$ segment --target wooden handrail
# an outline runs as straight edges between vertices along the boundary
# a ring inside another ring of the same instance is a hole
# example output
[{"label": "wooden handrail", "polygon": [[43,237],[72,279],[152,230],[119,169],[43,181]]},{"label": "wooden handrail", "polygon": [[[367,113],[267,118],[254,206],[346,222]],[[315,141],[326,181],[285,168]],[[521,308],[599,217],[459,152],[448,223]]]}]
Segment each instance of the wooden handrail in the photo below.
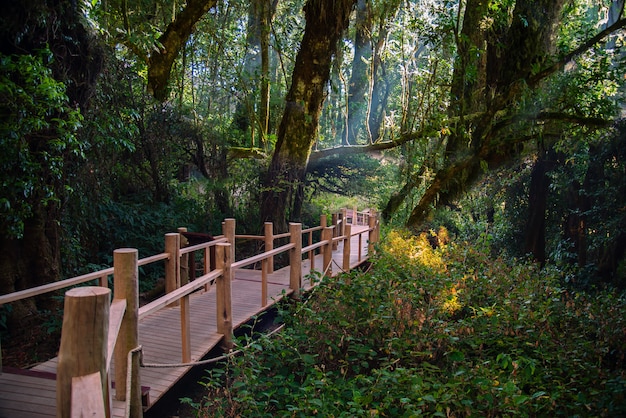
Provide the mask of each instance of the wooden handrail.
[{"label": "wooden handrail", "polygon": [[238,234],[234,236],[236,237],[234,238],[239,239],[258,240],[262,240],[266,237],[258,235],[252,235]]},{"label": "wooden handrail", "polygon": [[208,248],[215,246],[220,243],[224,243],[227,242],[227,239],[223,237],[207,242],[185,247],[180,249],[179,254],[182,255],[196,251]]},{"label": "wooden handrail", "polygon": [[111,304],[109,314],[109,323],[107,347],[107,351],[106,368],[107,372],[110,370],[110,366],[113,355],[114,349],[122,322],[126,309],[127,303],[126,299],[114,299]]},{"label": "wooden handrail", "polygon": [[148,265],[149,264],[163,260],[167,260],[171,257],[169,253],[161,253],[159,254],[158,254],[141,259],[139,259],[137,265],[140,266]]},{"label": "wooden handrail", "polygon": [[282,253],[294,247],[294,245],[290,243],[267,252],[264,252],[240,261],[233,263],[232,264],[231,268],[235,269],[244,267],[264,260]]},{"label": "wooden handrail", "polygon": [[308,246],[302,248],[302,254],[304,254],[313,250],[323,247],[323,246],[328,244],[328,241],[322,240],[318,242]]},{"label": "wooden handrail", "polygon": [[180,299],[185,296],[190,294],[204,286],[208,283],[214,280],[222,274],[222,270],[216,269],[175,290],[139,308],[139,320],[140,320],[155,312]]},{"label": "wooden handrail", "polygon": [[27,289],[0,296],[0,305],[40,295],[87,282],[93,280],[99,279],[104,276],[108,276],[113,274],[113,267],[72,278]]}]

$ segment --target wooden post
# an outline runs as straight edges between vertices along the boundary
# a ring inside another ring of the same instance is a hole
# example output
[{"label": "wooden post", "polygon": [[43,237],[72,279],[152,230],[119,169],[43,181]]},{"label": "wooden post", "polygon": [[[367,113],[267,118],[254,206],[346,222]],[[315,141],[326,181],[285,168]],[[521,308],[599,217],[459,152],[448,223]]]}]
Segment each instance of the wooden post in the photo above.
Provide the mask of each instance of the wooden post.
[{"label": "wooden post", "polygon": [[352,225],[359,225],[358,220],[358,216],[357,207],[355,206],[353,206],[353,212],[352,221]]},{"label": "wooden post", "polygon": [[230,257],[231,263],[236,261],[235,254],[235,239],[236,223],[235,219],[229,218],[224,220],[223,225],[223,234],[230,244]]},{"label": "wooden post", "polygon": [[114,250],[114,299],[126,299],[126,310],[123,318],[114,352],[116,392],[116,399],[120,401],[126,400],[127,385],[126,387],[127,375],[129,373],[131,377],[130,400],[130,418],[142,417],[142,407],[139,374],[139,356],[134,357],[129,372],[127,362],[128,353],[138,346],[138,310],[139,306],[138,295],[138,250],[129,248]]},{"label": "wooden post", "polygon": [[333,236],[333,227],[327,227],[322,230],[322,241],[327,241],[328,243],[323,247],[323,259],[322,272],[325,276],[330,277],[332,276],[332,268],[331,264],[332,260],[333,242],[332,240]]},{"label": "wooden post", "polygon": [[346,235],[343,241],[343,269],[346,273],[350,271],[350,263],[351,241],[351,235],[352,225],[347,224],[345,228],[345,233]]},{"label": "wooden post", "polygon": [[186,363],[191,362],[191,341],[190,318],[190,314],[189,295],[186,295],[180,299],[180,315],[181,337],[181,353],[182,362]]},{"label": "wooden post", "polygon": [[[183,286],[189,282],[190,274],[190,266],[192,261],[188,252],[180,256],[180,276],[179,274],[180,279],[178,287]],[[188,239],[181,233],[187,232],[187,227],[180,227],[176,229],[180,236],[179,247],[184,248],[188,246],[189,242]]]},{"label": "wooden post", "polygon": [[341,216],[343,220],[341,227],[341,236],[345,235],[345,226],[348,222],[347,221],[347,210],[346,208],[342,208],[341,211]]},{"label": "wooden post", "polygon": [[222,269],[224,273],[216,279],[216,287],[217,325],[217,331],[224,335],[224,345],[230,349],[233,345],[232,305],[231,294],[231,282],[232,278],[231,259],[231,244],[225,243],[220,243],[216,245],[216,263],[217,269]]},{"label": "wooden post", "polygon": [[109,387],[106,366],[110,301],[111,293],[110,289],[98,286],[77,287],[66,292],[65,296],[62,332],[57,369],[57,418],[68,418],[73,415],[71,410],[72,394],[72,378],[99,373],[99,378],[102,389],[102,400],[104,404],[104,411],[100,411],[103,416],[110,417]]},{"label": "wooden post", "polygon": [[[273,250],[274,246],[273,229],[273,222],[265,222],[264,226],[265,246],[265,252]],[[267,272],[270,274],[274,272],[274,257],[269,257],[267,264]]]},{"label": "wooden post", "polygon": [[300,290],[302,286],[302,223],[290,223],[289,226],[290,240],[295,246],[290,251],[290,289],[294,290],[293,297],[300,298]]},{"label": "wooden post", "polygon": [[368,225],[369,229],[368,236],[368,257],[372,256],[374,252],[375,237],[376,229],[376,218],[374,210],[372,209],[368,218]]},{"label": "wooden post", "polygon": [[320,226],[323,228],[327,227],[327,215],[325,214],[321,214],[320,217]]},{"label": "wooden post", "polygon": [[[165,252],[169,254],[169,258],[165,262],[165,292],[169,293],[180,287],[180,233],[169,233],[165,235]],[[168,306],[178,306],[179,302],[175,301]]]}]

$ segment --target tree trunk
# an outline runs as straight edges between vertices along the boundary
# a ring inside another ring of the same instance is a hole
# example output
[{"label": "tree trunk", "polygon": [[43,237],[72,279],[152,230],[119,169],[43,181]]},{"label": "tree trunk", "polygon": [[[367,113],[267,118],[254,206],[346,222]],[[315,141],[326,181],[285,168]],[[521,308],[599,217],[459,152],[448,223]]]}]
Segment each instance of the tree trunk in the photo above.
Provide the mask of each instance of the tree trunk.
[{"label": "tree trunk", "polygon": [[296,60],[292,76],[292,84],[286,98],[285,108],[278,132],[276,146],[266,178],[264,190],[262,194],[261,211],[263,221],[271,221],[279,231],[287,231],[287,217],[294,214],[288,212],[287,202],[292,202],[298,189],[303,181],[310,152],[316,139],[320,115],[330,74],[332,58],[336,50],[337,44],[348,25],[351,10],[356,0],[309,0],[304,8],[306,21],[305,31]]},{"label": "tree trunk", "polygon": [[528,205],[528,216],[525,234],[525,240],[524,249],[525,253],[531,253],[538,262],[544,265],[546,260],[545,236],[546,230],[546,217],[547,201],[550,183],[550,179],[547,174],[554,166],[554,161],[549,160],[547,153],[543,152],[539,157],[535,163],[532,170],[529,190]]},{"label": "tree trunk", "polygon": [[[449,115],[459,120],[448,140],[444,165],[437,170],[434,181],[430,184],[409,218],[407,226],[415,228],[426,219],[434,204],[447,203],[454,198],[478,177],[484,164],[508,158],[516,152],[517,143],[506,143],[506,137],[494,133],[495,115],[509,107],[523,92],[524,81],[529,80],[533,73],[533,68],[542,66],[553,49],[555,28],[560,19],[564,0],[518,0],[515,4],[510,21],[496,21],[488,35],[483,24],[489,12],[486,2],[479,0],[469,0],[466,7],[462,30],[458,40],[459,56],[456,63],[452,82]],[[470,119],[466,118],[469,112],[482,112],[481,117]]]},{"label": "tree trunk", "polygon": [[[60,223],[63,203],[66,199],[66,183],[70,175],[68,166],[73,157],[71,151],[54,144],[55,138],[64,143],[60,132],[53,129],[34,131],[19,139],[27,144],[27,156],[23,166],[30,163],[30,167],[20,167],[20,176],[27,172],[40,180],[22,193],[22,197],[28,201],[30,213],[24,220],[23,236],[9,236],[4,234],[0,240],[0,291],[6,293],[55,281],[60,278],[60,236],[62,231]],[[47,64],[52,71],[54,79],[64,83],[69,106],[85,111],[95,87],[97,77],[102,65],[102,52],[93,35],[82,24],[85,17],[75,1],[68,0],[37,2],[9,1],[0,22],[0,54],[34,55],[48,47],[54,57]],[[28,316],[19,308],[20,304],[13,304],[13,319],[20,324]],[[31,310],[35,308],[32,300],[21,304]],[[62,113],[55,117],[63,119],[68,117]]]},{"label": "tree trunk", "polygon": [[356,31],[355,38],[355,51],[352,66],[352,71],[348,88],[348,113],[342,141],[343,145],[356,144],[359,131],[364,124],[364,117],[366,112],[365,103],[365,95],[369,86],[369,80],[367,72],[368,68],[367,61],[371,60],[372,50],[371,41],[372,23],[371,9],[368,0],[358,0],[355,26]]},{"label": "tree trunk", "polygon": [[168,96],[168,83],[173,63],[179,52],[184,46],[196,23],[209,10],[217,4],[216,0],[188,0],[184,8],[168,26],[164,33],[159,37],[158,42],[162,47],[151,55],[148,60],[148,91],[158,100],[165,101]]}]

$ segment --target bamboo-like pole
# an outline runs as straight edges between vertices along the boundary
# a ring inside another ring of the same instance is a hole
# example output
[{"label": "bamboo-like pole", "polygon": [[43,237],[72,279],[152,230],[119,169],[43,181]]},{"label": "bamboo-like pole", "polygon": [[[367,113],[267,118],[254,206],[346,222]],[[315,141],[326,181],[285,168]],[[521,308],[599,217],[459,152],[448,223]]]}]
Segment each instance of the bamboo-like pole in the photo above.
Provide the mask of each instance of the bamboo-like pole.
[{"label": "bamboo-like pole", "polygon": [[[274,246],[273,229],[273,222],[265,222],[264,225],[265,249],[266,252],[273,250]],[[270,274],[274,272],[274,258],[273,256],[268,259],[267,266],[267,272]]]},{"label": "bamboo-like pole", "polygon": [[68,418],[73,415],[71,410],[72,394],[72,378],[99,373],[100,381],[104,406],[103,416],[110,417],[110,406],[109,387],[106,366],[110,301],[111,293],[110,289],[99,286],[88,286],[75,288],[67,291],[65,295],[63,324],[57,369],[57,418]]},{"label": "bamboo-like pole", "polygon": [[347,272],[350,270],[350,264],[351,242],[351,235],[352,225],[348,223],[345,227],[345,236],[343,242],[343,270]]},{"label": "bamboo-like pole", "polygon": [[231,244],[225,243],[216,244],[216,265],[218,269],[222,269],[224,273],[216,279],[216,285],[217,327],[218,333],[224,334],[224,345],[228,348],[232,348],[233,344],[232,304],[231,295],[231,283],[232,279],[231,258]]},{"label": "bamboo-like pole", "polygon": [[325,276],[330,277],[332,276],[332,268],[331,263],[332,259],[333,243],[332,239],[333,237],[333,227],[327,227],[322,230],[322,241],[327,241],[327,244],[323,246],[323,259],[322,272],[325,273]]},{"label": "bamboo-like pole", "polygon": [[128,353],[138,346],[138,310],[139,306],[138,295],[138,250],[129,248],[114,250],[114,299],[126,299],[126,310],[123,318],[114,352],[116,392],[116,399],[120,401],[126,400],[127,384],[127,376],[129,372],[131,385],[130,392],[131,399],[129,401],[131,418],[141,417],[143,413],[142,408],[139,374],[139,358],[135,357],[132,362],[130,371],[128,370],[127,361]]},{"label": "bamboo-like pole", "polygon": [[[169,293],[180,287],[180,233],[169,233],[165,235],[165,252],[169,254],[169,258],[165,262],[165,292]],[[178,306],[178,301],[172,303],[168,306]]]},{"label": "bamboo-like pole", "polygon": [[290,289],[292,289],[294,293],[293,294],[296,298],[300,297],[300,291],[302,287],[302,223],[289,223],[290,243],[294,243],[294,246],[290,251]]}]

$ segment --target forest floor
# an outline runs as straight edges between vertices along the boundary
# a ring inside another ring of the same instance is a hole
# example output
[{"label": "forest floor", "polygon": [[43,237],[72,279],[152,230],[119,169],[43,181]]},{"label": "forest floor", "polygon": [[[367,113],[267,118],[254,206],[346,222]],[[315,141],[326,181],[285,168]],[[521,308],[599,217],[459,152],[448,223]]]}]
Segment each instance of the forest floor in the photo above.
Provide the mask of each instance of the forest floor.
[{"label": "forest floor", "polygon": [[29,326],[25,326],[7,336],[3,336],[2,343],[2,366],[23,369],[31,368],[39,363],[47,361],[57,356],[59,348],[61,333],[60,326],[56,327],[49,323],[49,315],[42,314]]}]

